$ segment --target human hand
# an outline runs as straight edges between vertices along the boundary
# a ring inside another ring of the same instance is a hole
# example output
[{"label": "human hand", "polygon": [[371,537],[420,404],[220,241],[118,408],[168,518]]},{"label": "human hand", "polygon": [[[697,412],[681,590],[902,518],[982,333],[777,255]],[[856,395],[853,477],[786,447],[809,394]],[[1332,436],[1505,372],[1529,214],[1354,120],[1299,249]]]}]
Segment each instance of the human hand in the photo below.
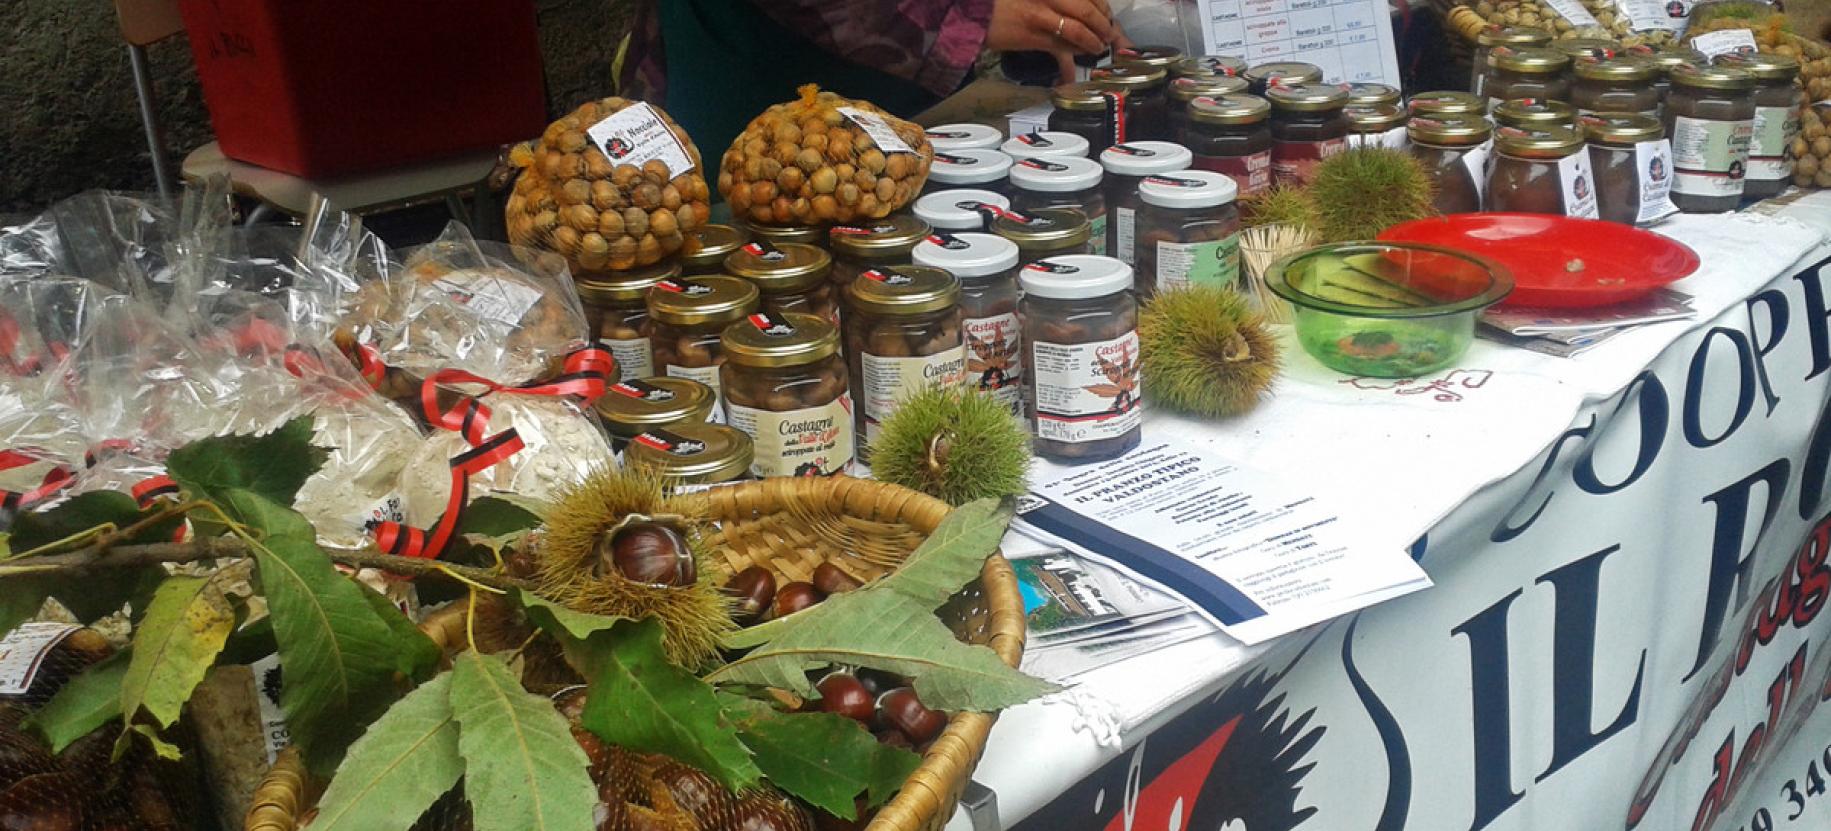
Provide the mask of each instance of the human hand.
[{"label": "human hand", "polygon": [[1112,20],[1107,0],[995,0],[986,39],[987,48],[1002,51],[1044,51],[1057,54],[1059,60],[1071,62],[1072,53],[1098,54],[1103,52],[1122,35]]}]

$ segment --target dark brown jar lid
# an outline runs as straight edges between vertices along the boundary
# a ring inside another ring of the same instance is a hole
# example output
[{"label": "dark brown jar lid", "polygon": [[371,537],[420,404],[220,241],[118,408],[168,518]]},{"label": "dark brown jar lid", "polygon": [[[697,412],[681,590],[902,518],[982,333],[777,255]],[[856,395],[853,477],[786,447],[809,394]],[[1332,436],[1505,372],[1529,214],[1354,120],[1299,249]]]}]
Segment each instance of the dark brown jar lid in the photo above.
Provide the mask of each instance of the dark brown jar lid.
[{"label": "dark brown jar lid", "polygon": [[663,262],[648,267],[622,272],[606,272],[594,274],[590,279],[575,279],[576,290],[582,301],[588,304],[642,301],[651,287],[661,280],[678,277],[682,270],[677,262]]},{"label": "dark brown jar lid", "polygon": [[1141,90],[1160,85],[1166,80],[1167,74],[1164,68],[1136,64],[1115,66],[1093,70],[1090,74],[1090,81],[1103,89],[1107,89],[1131,92]]},{"label": "dark brown jar lid", "polygon": [[1382,132],[1404,126],[1410,116],[1405,110],[1395,104],[1379,104],[1377,105],[1350,105],[1343,111],[1352,131],[1360,133]]},{"label": "dark brown jar lid", "polygon": [[1584,132],[1586,139],[1591,142],[1613,145],[1629,145],[1644,141],[1658,140],[1664,136],[1663,126],[1657,118],[1636,113],[1606,113],[1584,116],[1579,119],[1578,125]]},{"label": "dark brown jar lid", "polygon": [[819,246],[826,242],[826,229],[821,226],[770,226],[755,224],[746,224],[746,229],[752,239],[767,241],[777,245],[793,243]]},{"label": "dark brown jar lid", "polygon": [[746,233],[733,226],[718,224],[707,224],[687,233],[688,238],[697,240],[698,246],[693,252],[680,254],[679,260],[683,268],[706,269],[720,267],[726,257],[750,239]]},{"label": "dark brown jar lid", "polygon": [[1550,47],[1573,59],[1581,56],[1612,57],[1622,52],[1622,46],[1615,40],[1599,38],[1569,38],[1554,41]]},{"label": "dark brown jar lid", "polygon": [[1266,100],[1257,96],[1242,93],[1210,97],[1198,97],[1189,104],[1188,113],[1192,121],[1210,124],[1228,124],[1232,125],[1249,124],[1263,121],[1269,116],[1270,106]]},{"label": "dark brown jar lid", "polygon": [[1182,51],[1174,47],[1159,45],[1138,46],[1117,48],[1113,52],[1113,64],[1122,66],[1139,65],[1163,69],[1167,70],[1182,57]]},{"label": "dark brown jar lid", "polygon": [[691,379],[667,376],[627,379],[608,385],[605,393],[592,404],[608,431],[614,436],[627,439],[651,427],[682,422],[705,422],[717,400],[711,387]]},{"label": "dark brown jar lid", "polygon": [[1528,129],[1509,127],[1503,128],[1495,132],[1496,150],[1502,154],[1515,157],[1541,159],[1561,158],[1582,150],[1585,144],[1583,133],[1573,127],[1555,125]]},{"label": "dark brown jar lid", "polygon": [[1546,48],[1531,48],[1513,49],[1505,47],[1497,47],[1490,52],[1489,63],[1497,69],[1521,74],[1544,75],[1561,73],[1570,65],[1572,57],[1556,49]]},{"label": "dark brown jar lid", "polygon": [[1520,98],[1506,101],[1496,106],[1492,115],[1493,121],[1498,125],[1524,128],[1547,125],[1572,125],[1577,117],[1577,110],[1567,103],[1541,98]]},{"label": "dark brown jar lid", "polygon": [[1573,72],[1576,78],[1588,80],[1634,82],[1638,81],[1649,82],[1658,74],[1658,68],[1649,61],[1633,55],[1620,55],[1609,58],[1600,58],[1585,56],[1574,59]]},{"label": "dark brown jar lid", "polygon": [[1397,105],[1401,102],[1400,90],[1387,84],[1365,82],[1348,84],[1348,106]]},{"label": "dark brown jar lid", "polygon": [[1407,125],[1409,140],[1421,144],[1462,147],[1478,145],[1488,140],[1492,133],[1492,127],[1484,117],[1468,114],[1419,115],[1414,113]]},{"label": "dark brown jar lid", "polygon": [[766,368],[803,365],[824,359],[837,353],[840,341],[837,327],[825,317],[798,313],[779,314],[759,311],[727,327],[721,335],[721,346],[728,362],[744,366]]},{"label": "dark brown jar lid", "polygon": [[1685,64],[1674,68],[1668,75],[1672,84],[1691,88],[1736,91],[1752,90],[1757,84],[1756,78],[1750,71],[1726,65],[1707,65]]},{"label": "dark brown jar lid", "polygon": [[1173,77],[1188,77],[1211,76],[1231,77],[1242,76],[1247,68],[1246,62],[1238,57],[1211,55],[1183,57],[1171,65],[1169,74]]},{"label": "dark brown jar lid", "polygon": [[1801,67],[1797,60],[1789,56],[1773,53],[1757,53],[1748,55],[1736,54],[1717,55],[1715,62],[1719,65],[1746,71],[1758,80],[1765,81],[1791,81],[1799,75]]},{"label": "dark brown jar lid", "polygon": [[702,423],[683,423],[647,430],[632,438],[624,457],[626,465],[648,469],[658,474],[666,485],[713,484],[740,479],[748,470],[754,458],[754,443],[747,434],[730,426]]},{"label": "dark brown jar lid", "polygon": [[842,256],[873,257],[904,255],[931,232],[928,223],[912,215],[898,213],[880,219],[849,225],[838,225],[830,229],[830,247],[833,252]]},{"label": "dark brown jar lid", "polygon": [[668,279],[657,282],[649,291],[647,300],[650,317],[659,322],[672,325],[687,326],[729,322],[754,311],[759,301],[759,291],[755,285],[743,278],[721,275],[712,275],[695,278]]},{"label": "dark brown jar lid", "polygon": [[1273,84],[1306,84],[1321,83],[1324,74],[1320,67],[1310,63],[1294,61],[1264,63],[1250,67],[1245,71],[1244,76],[1255,88],[1263,89]]},{"label": "dark brown jar lid", "polygon": [[1467,92],[1453,91],[1430,91],[1414,94],[1406,104],[1413,115],[1484,114],[1487,108],[1486,100]]},{"label": "dark brown jar lid", "polygon": [[726,259],[726,272],[752,281],[763,294],[793,293],[818,284],[826,279],[831,267],[831,257],[826,251],[811,244],[797,243],[773,244],[760,240],[743,245]]},{"label": "dark brown jar lid", "polygon": [[1344,85],[1302,84],[1291,84],[1279,83],[1268,88],[1265,97],[1274,110],[1306,112],[1315,112],[1340,109],[1346,106],[1350,94]]},{"label": "dark brown jar lid", "polygon": [[[853,306],[864,312],[884,316],[903,316],[939,311],[958,305],[961,284],[952,274],[942,269],[920,266],[899,266],[894,268],[869,269],[847,286],[846,293]],[[947,235],[932,235],[943,238]]]},{"label": "dark brown jar lid", "polygon": [[1108,100],[1101,86],[1091,81],[1083,81],[1055,86],[1051,90],[1051,101],[1054,108],[1073,111],[1104,111]]},{"label": "dark brown jar lid", "polygon": [[1523,47],[1541,47],[1549,45],[1553,39],[1553,33],[1534,27],[1490,25],[1482,29],[1477,35],[1477,44],[1486,47],[1502,46]]},{"label": "dark brown jar lid", "polygon": [[1242,93],[1248,91],[1249,85],[1243,78],[1213,75],[1181,77],[1172,80],[1168,88],[1168,94],[1171,100],[1186,103],[1202,96],[1215,96]]}]

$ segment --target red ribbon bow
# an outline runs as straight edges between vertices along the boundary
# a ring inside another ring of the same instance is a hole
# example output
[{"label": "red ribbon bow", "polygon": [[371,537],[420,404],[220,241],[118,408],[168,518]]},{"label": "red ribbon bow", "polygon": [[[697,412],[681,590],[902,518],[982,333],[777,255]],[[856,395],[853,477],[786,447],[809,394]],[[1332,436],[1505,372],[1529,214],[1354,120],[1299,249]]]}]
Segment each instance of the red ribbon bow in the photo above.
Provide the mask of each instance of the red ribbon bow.
[{"label": "red ribbon bow", "polygon": [[506,459],[523,449],[524,444],[515,429],[508,429],[450,460],[452,483],[446,508],[432,529],[425,530],[390,521],[379,523],[373,530],[378,546],[387,553],[407,557],[436,559],[442,555],[455,533],[460,515],[468,500],[468,478]]},{"label": "red ribbon bow", "polygon": [[431,375],[422,383],[420,397],[424,414],[431,424],[460,433],[474,447],[482,445],[492,410],[475,396],[464,396],[449,408],[441,407],[438,400],[438,387],[447,384],[474,384],[482,386],[488,391],[531,395],[558,396],[575,395],[589,403],[602,396],[615,376],[615,362],[609,351],[602,346],[592,345],[577,349],[567,355],[560,375],[548,381],[506,386],[462,370],[442,370]]}]

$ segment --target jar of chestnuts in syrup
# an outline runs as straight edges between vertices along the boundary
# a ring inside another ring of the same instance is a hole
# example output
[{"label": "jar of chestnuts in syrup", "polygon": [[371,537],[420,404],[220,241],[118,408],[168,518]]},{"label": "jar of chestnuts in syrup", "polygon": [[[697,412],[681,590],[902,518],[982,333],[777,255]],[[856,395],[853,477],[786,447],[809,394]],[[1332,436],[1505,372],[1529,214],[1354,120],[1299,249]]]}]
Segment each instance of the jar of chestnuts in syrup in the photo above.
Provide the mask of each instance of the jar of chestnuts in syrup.
[{"label": "jar of chestnuts in syrup", "polygon": [[1105,171],[1100,164],[1089,159],[1073,158],[1026,159],[1012,168],[1011,179],[1014,189],[1012,207],[1023,214],[1056,207],[1077,210],[1087,217],[1092,227],[1092,243],[1095,253],[1105,254],[1107,239],[1108,209],[1102,185]]},{"label": "jar of chestnuts in syrup", "polygon": [[726,260],[726,273],[747,279],[760,290],[760,307],[778,314],[805,313],[820,315],[837,322],[840,311],[836,294],[828,279],[833,262],[828,252],[811,244],[787,243],[775,245],[759,240],[743,245]]},{"label": "jar of chestnuts in syrup", "polygon": [[925,194],[917,199],[912,209],[915,216],[928,224],[934,231],[988,231],[995,220],[1010,208],[1009,199],[1003,195],[989,190],[959,189]]},{"label": "jar of chestnuts in syrup", "polygon": [[1192,165],[1193,155],[1183,146],[1169,142],[1141,141],[1117,144],[1101,153],[1099,160],[1104,170],[1104,191],[1108,211],[1107,236],[1103,253],[1116,257],[1129,264],[1133,263],[1133,253],[1136,213],[1142,204],[1138,194],[1138,185],[1147,176],[1185,170]]},{"label": "jar of chestnuts in syrup", "polygon": [[1143,406],[1140,397],[1140,345],[1131,269],[1117,259],[1090,255],[1071,255],[1044,259],[1024,266],[1021,271],[1025,393],[1033,408],[1034,452],[1045,459],[1071,464],[1110,460],[1137,447],[1142,437]]},{"label": "jar of chestnuts in syrup", "polygon": [[1021,336],[1020,323],[1017,316],[1019,251],[1017,245],[1002,237],[980,233],[962,233],[922,243],[913,251],[916,265],[942,269],[952,274],[960,281],[963,336],[966,348],[966,384],[1004,403],[1016,416],[1024,412]]},{"label": "jar of chestnuts in syrup", "polygon": [[992,228],[993,233],[1014,243],[1019,248],[1020,262],[1026,263],[1046,257],[1067,254],[1092,254],[1091,225],[1080,212],[1072,209],[1046,209],[1025,213],[1010,212],[994,221]]},{"label": "jar of chestnuts in syrup", "polygon": [[876,439],[883,424],[907,397],[926,388],[959,386],[964,380],[966,361],[963,336],[960,281],[944,270],[917,266],[868,270],[847,287],[844,328],[861,461],[869,461],[872,441]]},{"label": "jar of chestnuts in syrup", "polygon": [[724,273],[724,260],[750,239],[744,230],[729,225],[709,224],[690,231],[686,234],[698,241],[698,247],[690,254],[681,254],[678,258],[682,276],[689,277]]},{"label": "jar of chestnuts in syrup", "polygon": [[654,471],[666,487],[721,484],[749,478],[754,459],[754,444],[748,434],[730,426],[703,423],[654,428],[638,435],[631,441],[624,457],[626,466]]},{"label": "jar of chestnuts in syrup", "polygon": [[613,451],[621,453],[630,440],[643,431],[658,427],[723,420],[724,414],[716,410],[717,399],[710,387],[687,378],[664,376],[625,380],[606,386],[606,392],[592,404],[611,440]]},{"label": "jar of chestnuts in syrup", "polygon": [[836,292],[841,290],[861,272],[871,267],[905,265],[911,262],[911,250],[929,234],[931,229],[928,223],[911,214],[898,213],[880,219],[848,225],[834,226],[830,231],[833,261],[830,278]]},{"label": "jar of chestnuts in syrup", "polygon": [[753,443],[753,476],[825,476],[849,472],[854,459],[855,429],[845,363],[840,356],[840,337],[837,327],[824,317],[795,313],[780,315],[762,311],[726,328],[721,341],[728,359],[721,373],[729,424],[749,435]]},{"label": "jar of chestnuts in syrup", "polygon": [[602,279],[579,279],[575,284],[591,333],[601,345],[612,353],[620,379],[640,378],[657,374],[653,364],[650,343],[642,331],[648,315],[646,301],[648,290],[660,280],[680,277],[680,267],[673,262],[641,269],[604,274]]},{"label": "jar of chestnuts in syrup", "polygon": [[719,337],[728,325],[756,311],[759,303],[759,293],[754,285],[738,277],[713,275],[700,277],[663,280],[650,289],[648,299],[649,317],[644,329],[652,350],[656,374],[693,379],[719,392],[720,367],[725,361]]}]

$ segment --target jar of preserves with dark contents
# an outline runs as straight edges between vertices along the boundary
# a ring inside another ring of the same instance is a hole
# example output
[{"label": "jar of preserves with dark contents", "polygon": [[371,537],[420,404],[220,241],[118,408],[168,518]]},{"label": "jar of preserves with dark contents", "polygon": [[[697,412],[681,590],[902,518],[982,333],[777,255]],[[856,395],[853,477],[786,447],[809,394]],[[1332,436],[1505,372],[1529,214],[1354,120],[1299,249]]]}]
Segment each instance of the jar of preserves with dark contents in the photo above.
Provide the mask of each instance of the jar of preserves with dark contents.
[{"label": "jar of preserves with dark contents", "polygon": [[1077,210],[1087,217],[1091,227],[1093,247],[1096,253],[1105,253],[1108,216],[1107,206],[1101,187],[1105,172],[1099,164],[1089,159],[1073,158],[1052,158],[1048,159],[1027,159],[1014,166],[1011,175],[1013,187],[1013,209],[1021,213],[1028,213],[1051,208],[1065,208]]},{"label": "jar of preserves with dark contents", "polygon": [[1670,145],[1665,141],[1663,126],[1656,118],[1639,114],[1613,113],[1583,117],[1580,126],[1584,129],[1591,169],[1595,175],[1598,218],[1629,225],[1649,223],[1675,212],[1669,196],[1671,180]]},{"label": "jar of preserves with dark contents", "polygon": [[1321,84],[1324,77],[1322,69],[1314,64],[1295,61],[1282,61],[1259,64],[1248,68],[1243,75],[1250,84],[1249,93],[1263,97],[1271,84],[1286,85],[1300,85]]},{"label": "jar of preserves with dark contents", "polygon": [[1452,91],[1430,91],[1414,94],[1407,102],[1407,108],[1411,115],[1432,117],[1470,114],[1483,115],[1487,113],[1487,100],[1471,93]]},{"label": "jar of preserves with dark contents", "polygon": [[754,447],[750,436],[735,428],[718,424],[694,424],[657,428],[641,433],[632,440],[624,457],[626,466],[651,471],[658,475],[664,487],[673,488],[687,486],[720,484],[750,478],[750,469],[754,460]]},{"label": "jar of preserves with dark contents", "polygon": [[1270,125],[1272,136],[1271,158],[1273,179],[1276,184],[1291,186],[1307,186],[1317,164],[1345,149],[1348,127],[1344,112],[1348,94],[1343,86],[1314,84],[1288,84],[1280,82],[1268,91],[1266,97],[1271,107]]},{"label": "jar of preserves with dark contents", "polygon": [[1530,48],[1516,50],[1504,47],[1497,47],[1490,52],[1489,80],[1485,86],[1489,113],[1503,101],[1524,98],[1535,98],[1569,102],[1570,82],[1568,75],[1571,58],[1556,49]]},{"label": "jar of preserves with dark contents", "polygon": [[925,134],[934,150],[940,152],[975,149],[995,149],[1003,142],[1005,137],[1000,130],[987,124],[969,123],[952,123],[926,128]]},{"label": "jar of preserves with dark contents", "polygon": [[1573,60],[1580,57],[1611,58],[1624,51],[1618,41],[1604,38],[1565,38],[1552,41],[1551,48],[1561,52]]},{"label": "jar of preserves with dark contents", "polygon": [[1754,124],[1743,194],[1749,198],[1765,198],[1778,195],[1785,190],[1793,176],[1794,160],[1788,151],[1800,130],[1800,93],[1794,82],[1800,73],[1800,64],[1795,58],[1776,53],[1759,53],[1748,55],[1723,55],[1716,58],[1717,64],[1746,71],[1756,79]]},{"label": "jar of preserves with dark contents", "polygon": [[944,270],[911,265],[895,270],[869,270],[848,286],[845,320],[846,351],[855,406],[855,427],[859,440],[859,459],[869,462],[872,442],[879,436],[882,424],[908,396],[928,388],[958,386],[964,382],[966,358],[962,333],[961,289],[959,280]]},{"label": "jar of preserves with dark contents", "polygon": [[1726,66],[1683,65],[1670,72],[1672,88],[1665,104],[1664,126],[1673,150],[1674,178],[1671,198],[1682,212],[1718,212],[1734,210],[1743,196],[1756,110],[1754,75],[1744,70]]},{"label": "jar of preserves with dark contents", "polygon": [[1211,55],[1185,56],[1171,65],[1169,70],[1171,78],[1188,77],[1242,77],[1248,66],[1243,59],[1231,56]]},{"label": "jar of preserves with dark contents", "polygon": [[1139,297],[1192,284],[1238,288],[1240,271],[1239,242],[1241,222],[1235,203],[1237,189],[1230,177],[1206,171],[1186,171],[1147,177],[1138,188],[1144,204],[1139,220],[1135,285],[1150,288]]},{"label": "jar of preserves with dark contents", "polygon": [[723,261],[734,251],[748,240],[748,236],[736,227],[718,224],[708,224],[687,232],[686,236],[695,241],[697,246],[689,244],[693,253],[683,253],[678,258],[682,276],[688,277],[723,273]]},{"label": "jar of preserves with dark contents", "polygon": [[711,387],[688,378],[662,376],[626,379],[607,386],[605,393],[592,404],[610,439],[614,451],[621,453],[632,438],[646,430],[673,425],[723,420],[724,414],[718,410],[717,398]]},{"label": "jar of preserves with dark contents", "polygon": [[1082,81],[1052,87],[1050,98],[1053,109],[1048,120],[1049,131],[1074,134],[1087,143],[1087,154],[1099,152],[1116,141],[1119,99],[1092,81]]},{"label": "jar of preserves with dark contents", "polygon": [[648,290],[661,280],[680,277],[680,267],[674,263],[663,263],[648,268],[599,275],[605,279],[578,279],[575,283],[591,333],[599,343],[612,353],[620,379],[639,378],[657,374],[653,365],[650,344],[642,332],[648,314],[646,300]]},{"label": "jar of preserves with dark contents", "polygon": [[1011,157],[998,150],[977,149],[950,152],[936,151],[923,190],[924,194],[939,192],[945,190],[966,188],[1004,193],[1008,192],[1007,174],[1014,161]]},{"label": "jar of preserves with dark contents", "polygon": [[1237,94],[1198,99],[1189,106],[1190,124],[1182,141],[1193,153],[1192,167],[1224,174],[1233,179],[1241,194],[1251,197],[1272,187],[1270,104],[1257,96]]},{"label": "jar of preserves with dark contents", "polygon": [[1485,183],[1488,143],[1493,133],[1489,121],[1478,115],[1465,114],[1435,117],[1414,116],[1408,123],[1410,151],[1421,163],[1434,184],[1434,207],[1442,214],[1472,213],[1482,210],[1482,189]]},{"label": "jar of preserves with dark contents", "polygon": [[1242,78],[1217,76],[1174,78],[1169,85],[1169,112],[1171,141],[1182,142],[1189,125],[1188,109],[1194,100],[1201,97],[1213,97],[1244,93],[1248,86]]},{"label": "jar of preserves with dark contents", "polygon": [[849,472],[855,455],[855,430],[845,362],[841,359],[839,330],[826,318],[802,314],[776,315],[764,311],[729,326],[721,337],[728,360],[721,374],[729,425],[749,435],[753,443],[752,475],[759,476],[825,476]]},{"label": "jar of preserves with dark contents", "polygon": [[1134,65],[1125,65],[1093,70],[1089,79],[1103,90],[1123,94],[1124,98],[1120,105],[1124,124],[1115,133],[1116,141],[1170,140],[1167,92],[1167,73],[1163,68]]},{"label": "jar of preserves with dark contents", "polygon": [[987,190],[958,189],[929,193],[917,199],[913,207],[914,214],[936,231],[988,231],[994,220],[1010,208],[1010,201],[1002,194]]},{"label": "jar of preserves with dark contents", "polygon": [[1351,105],[1343,111],[1349,125],[1347,141],[1349,147],[1378,147],[1403,151],[1409,144],[1406,126],[1410,116],[1402,107],[1392,104],[1375,105]]},{"label": "jar of preserves with dark contents", "polygon": [[826,228],[822,226],[770,226],[746,223],[743,227],[751,239],[768,243],[772,245],[799,244],[824,247],[827,241]]},{"label": "jar of preserves with dark contents", "polygon": [[1137,302],[1130,289],[1134,282],[1130,269],[1117,259],[1093,256],[1061,256],[1027,264],[1020,272],[1026,396],[1033,409],[1034,452],[1045,459],[1070,464],[1114,459],[1137,447],[1142,437],[1143,406],[1140,396],[1140,343],[1137,333]]},{"label": "jar of preserves with dark contents", "polygon": [[1670,74],[1676,67],[1686,64],[1704,65],[1710,63],[1710,58],[1693,48],[1670,44],[1656,50],[1643,47],[1637,47],[1629,51],[1654,64],[1656,71],[1653,85],[1660,102],[1660,119],[1664,118],[1663,107],[1670,90]]},{"label": "jar of preserves with dark contents", "polygon": [[1581,57],[1572,64],[1573,81],[1570,101],[1581,114],[1629,112],[1657,116],[1660,96],[1652,84],[1659,71],[1652,63],[1631,55],[1620,55],[1612,58]]},{"label": "jar of preserves with dark contents", "polygon": [[1046,130],[1013,136],[1001,145],[1000,152],[1014,160],[1049,157],[1089,157],[1091,144],[1087,139],[1077,133]]},{"label": "jar of preserves with dark contents", "polygon": [[1116,66],[1139,65],[1167,71],[1183,57],[1182,51],[1176,47],[1160,45],[1142,45],[1131,47],[1119,47],[1114,49],[1112,63]]},{"label": "jar of preserves with dark contents", "polygon": [[755,286],[740,277],[712,275],[691,279],[673,279],[661,281],[648,291],[649,318],[643,330],[653,349],[655,374],[693,379],[719,391],[719,368],[725,361],[719,338],[728,324],[757,311],[760,294]]},{"label": "jar of preserves with dark contents", "polygon": [[1027,263],[1047,257],[1069,254],[1092,254],[1091,225],[1083,214],[1073,209],[1047,209],[1027,213],[1011,212],[993,222],[993,232],[1018,246],[1021,262]]},{"label": "jar of preserves with dark contents", "polygon": [[1589,168],[1583,134],[1572,127],[1549,126],[1535,129],[1501,128],[1495,134],[1495,154],[1485,194],[1487,209],[1494,211],[1551,214],[1597,218],[1594,174]]},{"label": "jar of preserves with dark contents", "polygon": [[1398,107],[1402,102],[1400,91],[1396,88],[1382,83],[1360,82],[1347,84],[1349,107],[1368,107],[1387,106]]},{"label": "jar of preserves with dark contents", "polygon": [[1574,126],[1577,120],[1576,108],[1567,103],[1535,98],[1507,100],[1495,108],[1491,118],[1496,126],[1527,129],[1548,126]]},{"label": "jar of preserves with dark contents", "polygon": [[1551,32],[1534,27],[1489,25],[1477,33],[1477,43],[1471,59],[1471,93],[1485,100],[1486,73],[1489,67],[1489,54],[1493,48],[1502,46],[1514,49],[1548,47],[1554,38]]},{"label": "jar of preserves with dark contents", "polygon": [[1142,141],[1117,144],[1101,153],[1100,161],[1105,172],[1104,187],[1109,217],[1104,252],[1116,257],[1128,264],[1132,263],[1136,212],[1142,203],[1138,195],[1138,184],[1147,176],[1185,170],[1191,166],[1192,154],[1183,146],[1169,142]]},{"label": "jar of preserves with dark contents", "polygon": [[756,286],[760,293],[760,308],[779,314],[806,313],[821,316],[838,323],[839,303],[829,279],[832,260],[826,251],[811,245],[790,243],[775,246],[759,240],[747,244],[727,258],[726,273],[744,278]]},{"label": "jar of preserves with dark contents", "polygon": [[911,214],[897,213],[881,219],[850,225],[834,226],[830,231],[830,249],[834,258],[830,277],[836,291],[840,291],[863,270],[872,267],[903,265],[911,263],[911,250],[933,230],[928,223]]},{"label": "jar of preserves with dark contents", "polygon": [[928,241],[917,247],[913,255],[917,265],[941,269],[954,275],[961,283],[962,331],[966,349],[966,384],[1004,403],[1016,416],[1024,415],[1021,326],[1017,316],[1019,248],[1004,237],[977,233],[964,233]]}]

